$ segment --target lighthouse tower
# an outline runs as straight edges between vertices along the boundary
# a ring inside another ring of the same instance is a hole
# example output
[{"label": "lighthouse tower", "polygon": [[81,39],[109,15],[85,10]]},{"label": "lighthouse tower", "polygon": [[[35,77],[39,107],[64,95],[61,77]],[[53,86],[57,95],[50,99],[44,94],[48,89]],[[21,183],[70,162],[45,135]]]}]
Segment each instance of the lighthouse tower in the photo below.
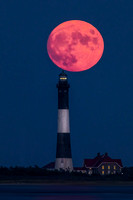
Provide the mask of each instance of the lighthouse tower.
[{"label": "lighthouse tower", "polygon": [[73,169],[72,156],[71,152],[70,133],[69,114],[69,96],[68,98],[69,89],[70,85],[68,84],[67,75],[66,75],[63,70],[62,72],[59,76],[59,81],[57,85],[58,91],[58,119],[57,138],[57,143],[56,154],[55,169],[60,170],[60,169],[72,171]]}]

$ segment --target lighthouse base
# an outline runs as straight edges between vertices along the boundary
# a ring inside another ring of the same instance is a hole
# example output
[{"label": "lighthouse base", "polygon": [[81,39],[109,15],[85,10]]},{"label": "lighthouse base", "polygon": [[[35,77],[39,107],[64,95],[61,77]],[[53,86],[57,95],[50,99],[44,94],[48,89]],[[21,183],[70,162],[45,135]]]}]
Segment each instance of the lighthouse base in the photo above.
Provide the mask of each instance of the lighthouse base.
[{"label": "lighthouse base", "polygon": [[56,158],[55,167],[55,169],[60,170],[71,171],[69,172],[73,171],[73,167],[72,158]]}]

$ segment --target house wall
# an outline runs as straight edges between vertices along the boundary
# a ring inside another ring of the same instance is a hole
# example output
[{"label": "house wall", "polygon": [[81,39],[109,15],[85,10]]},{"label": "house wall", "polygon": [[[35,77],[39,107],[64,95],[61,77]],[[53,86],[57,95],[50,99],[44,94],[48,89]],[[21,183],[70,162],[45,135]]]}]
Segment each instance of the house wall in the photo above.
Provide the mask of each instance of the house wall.
[{"label": "house wall", "polygon": [[116,174],[116,173],[120,174],[121,172],[121,167],[116,163],[112,163],[114,162],[110,163],[109,162],[107,163],[102,163],[98,168],[98,172],[102,175]]}]

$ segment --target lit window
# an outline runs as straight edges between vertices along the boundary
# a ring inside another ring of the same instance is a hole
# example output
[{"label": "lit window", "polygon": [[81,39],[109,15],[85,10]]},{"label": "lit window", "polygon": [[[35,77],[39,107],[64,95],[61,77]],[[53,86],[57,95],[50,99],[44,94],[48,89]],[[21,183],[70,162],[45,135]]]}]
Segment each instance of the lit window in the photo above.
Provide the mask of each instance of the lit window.
[{"label": "lit window", "polygon": [[116,166],[114,164],[114,170],[116,170]]},{"label": "lit window", "polygon": [[108,171],[108,174],[110,174],[110,171]]},{"label": "lit window", "polygon": [[104,169],[104,165],[102,165],[102,169]]},{"label": "lit window", "polygon": [[60,80],[66,80],[68,78],[64,77],[60,77]]},{"label": "lit window", "polygon": [[110,165],[108,165],[108,169],[110,170]]},{"label": "lit window", "polygon": [[104,175],[104,171],[102,171],[102,175]]}]

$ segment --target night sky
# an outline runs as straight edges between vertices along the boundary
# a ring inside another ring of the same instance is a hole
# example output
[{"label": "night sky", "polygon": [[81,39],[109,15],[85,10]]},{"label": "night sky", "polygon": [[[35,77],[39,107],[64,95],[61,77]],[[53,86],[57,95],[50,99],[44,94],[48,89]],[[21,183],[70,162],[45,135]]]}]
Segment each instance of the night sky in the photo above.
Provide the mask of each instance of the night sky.
[{"label": "night sky", "polygon": [[61,71],[50,59],[47,53],[47,40],[50,33],[56,26],[65,21],[70,20],[82,20],[90,23],[98,29],[103,36],[105,47],[103,55],[101,59],[95,66],[88,70],[81,72],[67,72],[68,78],[70,85],[70,114],[71,136],[72,154],[74,166],[81,166],[84,158],[93,158],[99,152],[103,153],[108,152],[112,158],[121,158],[123,162],[124,166],[133,166],[133,4],[131,0],[69,0],[65,1],[61,0],[0,0],[0,165],[5,166],[22,166],[37,165],[41,167],[50,162],[55,160],[57,136],[57,90],[56,85],[58,81],[58,76]]}]

